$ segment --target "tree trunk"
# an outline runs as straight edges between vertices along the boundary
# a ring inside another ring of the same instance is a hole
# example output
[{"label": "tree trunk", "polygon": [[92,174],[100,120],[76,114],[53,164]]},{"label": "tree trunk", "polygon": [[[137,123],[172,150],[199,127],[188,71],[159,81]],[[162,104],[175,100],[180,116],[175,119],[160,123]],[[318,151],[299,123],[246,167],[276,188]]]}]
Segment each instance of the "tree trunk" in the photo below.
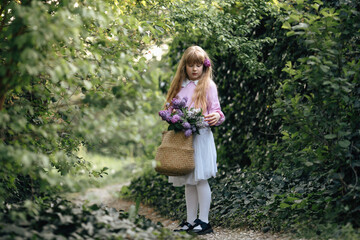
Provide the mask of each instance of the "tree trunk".
[{"label": "tree trunk", "polygon": [[5,93],[1,96],[0,97],[0,112],[3,108],[3,107],[5,100],[5,95],[6,97]]}]

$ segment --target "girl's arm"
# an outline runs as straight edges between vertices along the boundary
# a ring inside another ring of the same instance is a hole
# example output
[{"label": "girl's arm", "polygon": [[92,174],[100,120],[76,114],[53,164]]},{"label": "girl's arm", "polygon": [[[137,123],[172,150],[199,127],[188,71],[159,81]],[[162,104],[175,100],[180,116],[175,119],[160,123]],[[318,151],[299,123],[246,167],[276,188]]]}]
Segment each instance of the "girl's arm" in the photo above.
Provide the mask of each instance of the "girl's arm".
[{"label": "girl's arm", "polygon": [[207,107],[209,115],[214,113],[218,113],[220,116],[219,120],[216,122],[215,126],[217,126],[221,124],[225,121],[225,116],[223,112],[221,111],[221,107],[219,102],[217,90],[216,86],[214,82],[211,82],[211,83],[208,90],[207,97]]}]

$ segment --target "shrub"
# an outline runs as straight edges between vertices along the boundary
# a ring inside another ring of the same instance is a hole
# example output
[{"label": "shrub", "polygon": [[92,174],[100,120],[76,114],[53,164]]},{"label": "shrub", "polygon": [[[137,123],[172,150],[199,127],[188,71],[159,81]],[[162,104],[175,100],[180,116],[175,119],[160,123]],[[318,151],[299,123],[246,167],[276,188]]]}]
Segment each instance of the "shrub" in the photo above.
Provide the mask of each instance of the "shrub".
[{"label": "shrub", "polygon": [[[298,171],[291,175],[283,175],[277,172],[261,171],[242,169],[220,169],[217,177],[209,180],[212,191],[212,204],[210,214],[210,220],[212,224],[228,227],[249,227],[253,229],[267,231],[282,231],[304,235],[315,236],[325,239],[330,236],[335,237],[345,229],[355,227],[358,223],[358,219],[350,216],[346,199],[339,197],[341,182],[328,178],[326,173],[319,175],[309,175],[302,171]],[[149,171],[141,177],[134,179],[129,186],[122,189],[122,195],[129,198],[138,199],[154,207],[159,213],[178,220],[186,219],[186,208],[184,194],[184,188],[174,187],[167,182],[167,177],[158,174],[153,171]],[[356,236],[360,236],[356,230],[349,231]],[[336,226],[330,231],[327,225]]]},{"label": "shrub", "polygon": [[[185,48],[193,44],[199,45],[209,52],[215,63],[215,81],[218,85],[220,100],[227,119],[225,123],[215,129],[220,163],[225,172],[230,172],[237,176],[247,167],[245,175],[249,182],[240,178],[235,181],[239,186],[230,185],[231,175],[227,175],[222,183],[215,182],[231,200],[220,200],[219,208],[231,210],[233,215],[244,215],[246,219],[238,222],[254,227],[269,223],[272,230],[279,230],[309,221],[319,224],[339,224],[345,228],[348,223],[357,230],[360,217],[359,200],[360,134],[358,117],[360,113],[360,80],[358,72],[360,62],[359,47],[360,14],[358,1],[334,1],[330,2],[297,0],[291,1],[239,1],[227,0],[211,4],[199,3],[191,7],[183,6],[171,16],[179,23],[169,53],[170,64],[175,66]],[[228,205],[239,195],[237,202],[241,205],[245,204],[242,186],[248,188],[251,197],[261,193],[273,197],[255,198],[250,201],[259,204],[250,206],[243,212],[237,212],[236,207]],[[278,186],[258,186],[259,182],[270,180],[273,174],[287,180]],[[293,190],[300,187],[305,188],[303,193]],[[219,211],[216,216],[221,220],[223,215]],[[236,190],[227,189],[225,183]],[[317,229],[309,222],[305,225]]]},{"label": "shrub", "polygon": [[97,205],[75,205],[68,201],[61,198],[55,198],[53,199],[40,199],[34,202],[27,201],[23,204],[18,204],[8,205],[4,212],[1,213],[0,230],[0,238],[5,239],[71,239],[138,239],[191,239],[191,235],[178,234],[164,228],[160,225],[152,222],[143,216],[137,215],[135,211],[125,212],[124,211]]}]

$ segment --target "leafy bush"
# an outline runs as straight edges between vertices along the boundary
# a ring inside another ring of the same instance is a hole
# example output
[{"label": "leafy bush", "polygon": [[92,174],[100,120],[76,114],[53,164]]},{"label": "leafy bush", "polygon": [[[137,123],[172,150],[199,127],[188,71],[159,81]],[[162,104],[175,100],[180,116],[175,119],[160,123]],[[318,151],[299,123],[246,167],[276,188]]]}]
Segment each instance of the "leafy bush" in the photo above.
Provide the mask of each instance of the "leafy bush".
[{"label": "leafy bush", "polygon": [[[345,171],[352,174],[352,179],[356,179],[359,153],[359,130],[356,117],[359,113],[359,76],[357,72],[359,61],[358,47],[359,31],[350,29],[359,29],[359,12],[355,10],[359,4],[355,1],[338,1],[334,4],[317,1],[313,4],[301,0],[276,3],[269,1],[237,1],[230,0],[210,3],[199,3],[192,6],[181,5],[178,10],[173,11],[172,18],[179,23],[169,53],[170,64],[175,66],[185,48],[192,44],[198,44],[209,52],[215,63],[215,80],[218,84],[220,100],[227,118],[226,122],[218,128],[217,142],[219,147],[219,160],[222,164],[246,166],[250,165],[256,168],[269,169],[284,168],[284,172],[288,171],[287,165],[294,164],[303,167],[312,165],[312,170],[317,169],[322,172],[324,167],[338,169],[343,163],[342,159],[350,159]],[[334,164],[330,167],[324,159],[328,160]]]},{"label": "leafy bush", "polygon": [[[225,182],[214,185],[226,189],[222,193],[232,200],[220,200],[218,208],[231,210],[235,214],[247,216],[245,220],[239,221],[245,225],[269,227],[274,230],[281,230],[312,221],[322,227],[313,226],[310,222],[303,225],[326,233],[327,223],[343,227],[350,226],[358,229],[360,216],[359,201],[360,133],[358,117],[360,113],[359,94],[360,80],[358,72],[360,61],[359,49],[360,17],[358,1],[305,1],[301,0],[287,1],[208,1],[189,6],[180,2],[178,10],[174,10],[171,16],[178,24],[176,33],[168,55],[169,64],[175,66],[185,48],[193,44],[199,45],[209,52],[215,63],[215,81],[218,85],[220,100],[227,119],[225,123],[217,128],[215,137],[218,147],[219,161],[225,171],[237,175],[242,174],[244,167],[249,167],[244,174],[249,181],[240,178],[235,181],[240,186],[235,186],[228,182],[231,176],[226,174]],[[241,186],[250,190],[246,197],[262,194],[264,198],[255,197],[243,214],[232,205],[235,199],[241,205],[246,205]],[[267,172],[276,173],[274,176],[285,177],[286,181],[278,186],[265,184],[258,186],[259,182],[268,182],[274,175]],[[223,212],[216,212],[216,216],[221,221]],[[295,188],[305,188],[304,192],[297,192]],[[224,188],[226,183],[236,190]]]},{"label": "leafy bush", "polygon": [[126,212],[101,206],[95,204],[90,206],[85,205],[79,206],[60,198],[53,199],[40,199],[36,202],[27,201],[22,205],[16,204],[8,205],[4,212],[1,213],[0,234],[0,239],[14,239],[18,238],[25,239],[114,239],[191,239],[191,235],[183,235],[174,233],[168,229],[162,228],[161,224],[156,224],[147,219],[143,216],[137,215],[135,211]]},{"label": "leafy bush", "polygon": [[[344,233],[348,236],[360,236],[358,232],[351,227],[359,224],[358,220],[350,216],[349,207],[346,199],[340,197],[338,192],[342,182],[327,178],[326,173],[319,175],[306,175],[301,170],[292,175],[287,176],[274,172],[265,172],[236,169],[232,170],[226,169],[221,169],[217,177],[209,180],[212,191],[212,204],[210,214],[210,221],[215,225],[221,225],[227,227],[250,227],[254,229],[265,231],[284,231],[323,239],[334,238],[342,239]],[[167,182],[167,177],[158,174],[153,171],[149,171],[141,177],[133,180],[129,187],[122,187],[122,195],[129,198],[140,199],[145,203],[149,204],[162,214],[178,220],[186,219],[186,208],[183,188],[176,188]],[[329,226],[333,227],[330,232]]]},{"label": "leafy bush", "polygon": [[[151,16],[144,10],[148,7],[160,8],[160,6],[151,6],[125,1],[113,3],[100,1],[44,1],[40,0],[18,1],[3,0],[0,9],[0,191],[0,210],[6,204],[40,196],[50,195],[60,189],[67,182],[61,176],[84,171],[95,177],[101,175],[104,171],[92,171],[89,162],[77,155],[80,145],[87,145],[91,150],[100,152],[100,145],[104,146],[104,153],[116,155],[153,155],[153,147],[143,147],[142,136],[152,137],[147,129],[156,129],[156,118],[150,114],[152,106],[161,105],[160,101],[162,97],[157,91],[150,73],[146,73],[147,64],[142,51],[150,44],[159,43],[165,28],[156,29],[158,20],[163,26],[162,15],[152,14],[152,21],[144,21],[145,16]],[[144,119],[143,128],[137,128]],[[149,99],[153,100],[153,105],[149,104]]]},{"label": "leafy bush", "polygon": [[184,193],[183,189],[174,187],[170,184],[167,183],[167,176],[157,174],[153,169],[147,171],[140,177],[132,179],[131,183],[129,187],[125,186],[121,189],[121,196],[126,198],[139,199],[144,203],[155,207],[161,214],[172,218],[177,220],[182,219],[186,216],[185,207],[185,202]]},{"label": "leafy bush", "polygon": [[290,18],[283,23],[283,28],[288,29],[287,36],[303,41],[309,52],[294,62],[288,62],[283,71],[287,73],[287,78],[282,81],[280,86],[276,93],[276,101],[273,105],[274,113],[282,118],[282,124],[280,130],[283,136],[281,141],[269,145],[269,150],[280,171],[287,174],[301,170],[306,171],[314,175],[322,176],[339,185],[330,189],[331,195],[330,201],[336,200],[339,204],[332,210],[334,215],[342,216],[356,227],[360,226],[359,218],[360,214],[358,206],[360,188],[358,184],[358,180],[360,161],[359,156],[360,134],[357,116],[360,114],[359,95],[360,78],[356,73],[359,65],[360,55],[353,51],[360,46],[356,42],[360,33],[346,28],[360,29],[359,19],[360,13],[353,10],[353,2],[343,3],[337,8],[324,7],[322,2],[318,1],[314,4],[309,4],[300,1],[295,7],[284,4],[283,9],[289,13]]}]

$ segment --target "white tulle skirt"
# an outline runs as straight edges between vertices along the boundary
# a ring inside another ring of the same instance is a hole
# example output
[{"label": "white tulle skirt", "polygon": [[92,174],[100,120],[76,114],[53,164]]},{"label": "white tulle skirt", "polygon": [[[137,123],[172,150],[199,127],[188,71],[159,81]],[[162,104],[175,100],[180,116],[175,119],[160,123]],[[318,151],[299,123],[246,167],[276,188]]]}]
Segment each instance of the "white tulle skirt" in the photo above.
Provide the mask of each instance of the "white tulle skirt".
[{"label": "white tulle skirt", "polygon": [[217,169],[216,158],[217,160],[216,149],[214,139],[212,132],[210,128],[204,128],[200,130],[200,135],[196,134],[193,139],[194,154],[195,168],[192,172],[184,176],[169,176],[168,182],[173,184],[175,186],[182,186],[186,184],[196,185],[198,181],[208,179],[216,176]]}]

